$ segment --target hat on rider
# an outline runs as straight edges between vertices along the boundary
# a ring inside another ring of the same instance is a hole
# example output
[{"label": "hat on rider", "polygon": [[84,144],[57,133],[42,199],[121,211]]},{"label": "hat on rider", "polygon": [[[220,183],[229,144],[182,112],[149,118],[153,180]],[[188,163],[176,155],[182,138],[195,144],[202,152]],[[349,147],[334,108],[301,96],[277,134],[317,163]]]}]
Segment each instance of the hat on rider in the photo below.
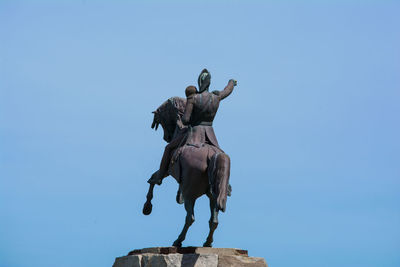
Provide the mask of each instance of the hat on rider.
[{"label": "hat on rider", "polygon": [[207,69],[203,69],[198,78],[199,92],[200,93],[204,91],[209,89],[211,77],[211,75],[208,71]]}]

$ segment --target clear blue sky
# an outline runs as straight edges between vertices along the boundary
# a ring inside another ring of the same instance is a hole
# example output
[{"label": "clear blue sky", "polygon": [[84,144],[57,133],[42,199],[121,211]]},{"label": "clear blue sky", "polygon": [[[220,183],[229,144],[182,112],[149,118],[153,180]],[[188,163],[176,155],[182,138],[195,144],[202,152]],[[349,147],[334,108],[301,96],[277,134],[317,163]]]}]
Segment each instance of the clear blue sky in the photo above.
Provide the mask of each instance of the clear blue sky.
[{"label": "clear blue sky", "polygon": [[[199,73],[205,66],[213,74],[211,90],[221,90],[231,77],[239,81],[233,94],[222,103],[214,125],[221,146],[232,158],[231,183],[234,191],[228,202],[227,212],[220,215],[220,224],[215,234],[215,246],[248,249],[250,255],[264,257],[273,267],[400,266],[400,11],[399,1],[329,1],[201,2],[139,3],[127,1],[3,1],[0,5],[0,267],[51,266],[70,267],[111,266],[115,258],[135,248],[171,245],[184,225],[185,209],[175,202],[177,183],[170,177],[155,192],[153,213],[148,217],[141,214],[150,174],[157,169],[165,145],[161,131],[155,132],[150,128],[153,110],[170,96],[184,96],[185,86],[195,84]],[[189,231],[184,245],[200,246],[204,241],[208,230],[209,212],[207,198],[197,201],[195,223]]]}]

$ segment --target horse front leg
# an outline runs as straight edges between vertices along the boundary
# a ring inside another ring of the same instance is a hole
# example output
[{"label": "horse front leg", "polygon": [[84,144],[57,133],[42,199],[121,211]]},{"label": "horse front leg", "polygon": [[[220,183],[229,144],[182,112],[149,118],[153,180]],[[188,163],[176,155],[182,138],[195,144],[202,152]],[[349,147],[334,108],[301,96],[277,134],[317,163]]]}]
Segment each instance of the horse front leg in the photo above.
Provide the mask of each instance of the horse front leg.
[{"label": "horse front leg", "polygon": [[185,221],[185,224],[180,234],[177,239],[177,240],[174,241],[173,246],[177,247],[181,247],[182,246],[182,242],[184,241],[188,230],[195,220],[194,214],[194,210],[195,200],[189,201],[185,200],[185,209],[187,213]]},{"label": "horse front leg", "polygon": [[208,196],[210,200],[210,208],[211,216],[209,222],[209,233],[207,237],[206,241],[203,245],[203,247],[212,247],[213,237],[214,232],[216,229],[218,225],[218,215],[219,211],[218,210],[216,201],[214,197],[210,195],[208,195]]},{"label": "horse front leg", "polygon": [[145,203],[142,211],[144,215],[149,215],[152,211],[152,205],[151,201],[153,197],[153,191],[155,184],[150,184],[148,192],[146,197],[147,199]]}]

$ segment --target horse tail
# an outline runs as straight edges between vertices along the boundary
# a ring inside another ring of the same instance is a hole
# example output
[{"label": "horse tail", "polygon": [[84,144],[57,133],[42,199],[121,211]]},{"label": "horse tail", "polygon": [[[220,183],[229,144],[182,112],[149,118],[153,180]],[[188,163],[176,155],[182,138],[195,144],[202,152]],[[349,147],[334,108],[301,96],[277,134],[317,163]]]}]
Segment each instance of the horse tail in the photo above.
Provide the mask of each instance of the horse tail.
[{"label": "horse tail", "polygon": [[229,184],[230,170],[230,159],[228,155],[219,151],[212,156],[208,170],[208,175],[210,182],[210,192],[215,201],[216,201],[217,209],[225,212],[227,199],[228,194],[230,194]]}]

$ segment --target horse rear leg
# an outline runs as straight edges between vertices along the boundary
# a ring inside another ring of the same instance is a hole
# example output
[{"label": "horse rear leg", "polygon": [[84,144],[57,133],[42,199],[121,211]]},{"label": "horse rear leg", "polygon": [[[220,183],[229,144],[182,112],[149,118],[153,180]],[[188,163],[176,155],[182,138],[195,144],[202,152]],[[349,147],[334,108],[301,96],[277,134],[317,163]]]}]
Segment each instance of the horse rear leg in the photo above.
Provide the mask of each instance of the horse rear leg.
[{"label": "horse rear leg", "polygon": [[194,210],[195,200],[187,200],[185,199],[184,203],[185,209],[187,213],[185,221],[185,224],[177,240],[174,241],[173,246],[177,247],[181,247],[182,246],[182,242],[184,241],[188,230],[195,220],[194,215]]},{"label": "horse rear leg", "polygon": [[212,195],[208,194],[208,195],[210,202],[210,208],[211,216],[209,222],[209,233],[205,243],[202,245],[205,247],[212,247],[213,237],[214,232],[216,229],[218,225],[218,211],[217,204],[215,199]]}]

